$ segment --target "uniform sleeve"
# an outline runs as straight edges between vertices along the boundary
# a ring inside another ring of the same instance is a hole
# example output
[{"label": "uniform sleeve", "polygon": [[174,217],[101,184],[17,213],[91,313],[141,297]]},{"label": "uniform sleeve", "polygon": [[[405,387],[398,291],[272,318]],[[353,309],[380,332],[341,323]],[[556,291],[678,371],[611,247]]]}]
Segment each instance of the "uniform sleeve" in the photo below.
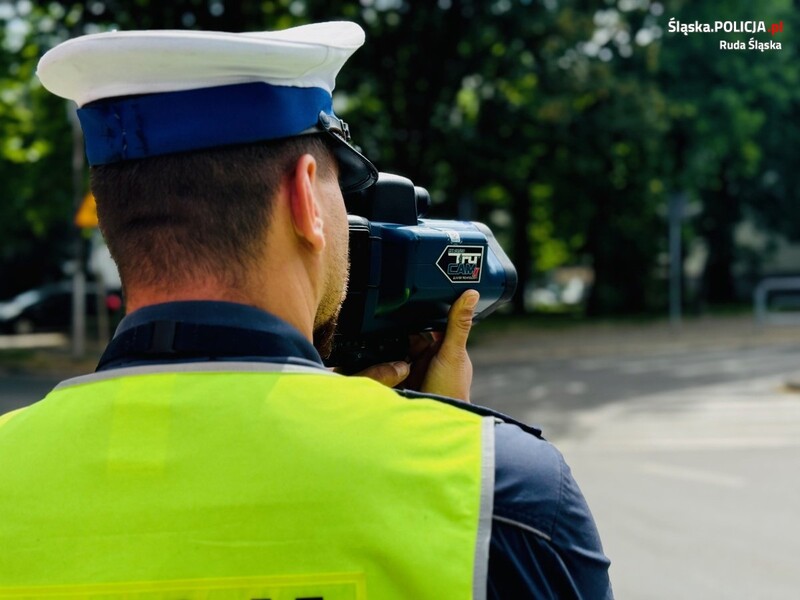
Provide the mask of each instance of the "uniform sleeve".
[{"label": "uniform sleeve", "polygon": [[608,572],[610,562],[603,552],[598,532],[591,513],[581,492],[561,454],[549,443],[509,423],[500,423],[495,426],[496,440],[495,496],[489,562],[488,597],[494,599],[571,599],[601,600],[613,598]]}]

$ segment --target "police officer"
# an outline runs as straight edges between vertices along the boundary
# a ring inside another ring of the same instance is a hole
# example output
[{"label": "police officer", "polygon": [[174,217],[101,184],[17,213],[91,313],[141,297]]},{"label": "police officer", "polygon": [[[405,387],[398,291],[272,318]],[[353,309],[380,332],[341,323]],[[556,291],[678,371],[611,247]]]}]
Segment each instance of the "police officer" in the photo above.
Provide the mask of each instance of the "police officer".
[{"label": "police officer", "polygon": [[[357,25],[340,21],[256,34],[167,31],[114,32],[81,37],[61,44],[42,58],[38,73],[46,88],[78,103],[100,223],[123,280],[128,311],[94,374],[62,382],[42,401],[0,419],[0,596],[109,598],[436,599],[481,598],[610,598],[608,567],[590,512],[561,455],[535,429],[467,403],[472,372],[465,346],[478,293],[466,292],[452,307],[446,333],[418,362],[377,365],[360,378],[329,373],[322,364],[347,286],[348,232],[342,192],[363,189],[376,181],[376,168],[350,145],[348,128],[332,111],[331,96],[335,75],[365,37]],[[390,389],[415,380],[418,393]]]}]

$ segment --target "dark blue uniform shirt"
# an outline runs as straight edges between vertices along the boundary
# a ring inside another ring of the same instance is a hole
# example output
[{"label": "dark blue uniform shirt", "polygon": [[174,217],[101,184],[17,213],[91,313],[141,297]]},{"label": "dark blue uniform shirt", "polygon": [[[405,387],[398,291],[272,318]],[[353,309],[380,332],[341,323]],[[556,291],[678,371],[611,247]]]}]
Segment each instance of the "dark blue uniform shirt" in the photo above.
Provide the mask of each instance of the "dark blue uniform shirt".
[{"label": "dark blue uniform shirt", "polygon": [[[487,596],[494,599],[572,599],[605,600],[613,597],[608,575],[609,561],[604,554],[596,527],[586,502],[562,456],[555,447],[543,439],[538,429],[524,425],[491,410],[450,399],[440,399],[462,409],[496,417],[495,438],[495,485]],[[156,363],[219,360],[244,360],[298,364],[325,368],[316,349],[292,326],[274,316],[253,307],[225,302],[194,301],[169,303],[142,308],[124,317],[97,370]],[[418,394],[404,393],[411,398]]]}]

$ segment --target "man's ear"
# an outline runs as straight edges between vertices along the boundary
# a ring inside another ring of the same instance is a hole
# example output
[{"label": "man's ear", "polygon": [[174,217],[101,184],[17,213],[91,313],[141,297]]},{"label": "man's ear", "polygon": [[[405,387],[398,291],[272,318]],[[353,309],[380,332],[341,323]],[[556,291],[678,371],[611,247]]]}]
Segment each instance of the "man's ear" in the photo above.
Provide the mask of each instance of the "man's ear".
[{"label": "man's ear", "polygon": [[321,252],[325,246],[322,212],[314,190],[317,174],[317,164],[315,158],[309,154],[304,154],[297,161],[289,182],[289,198],[291,215],[295,233],[316,252]]}]

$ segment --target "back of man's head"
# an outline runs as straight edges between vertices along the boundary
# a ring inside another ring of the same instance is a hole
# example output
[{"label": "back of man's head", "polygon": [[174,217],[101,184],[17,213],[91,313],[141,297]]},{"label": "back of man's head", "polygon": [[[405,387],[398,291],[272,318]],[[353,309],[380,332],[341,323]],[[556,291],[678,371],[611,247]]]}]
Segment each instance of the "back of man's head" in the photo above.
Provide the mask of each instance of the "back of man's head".
[{"label": "back of man's head", "polygon": [[320,177],[336,172],[343,192],[364,189],[377,180],[377,170],[350,142],[349,128],[333,111],[332,92],[339,69],[364,40],[364,31],[355,23],[333,22],[308,25],[277,32],[243,33],[180,31],[118,31],[87,35],[60,44],[42,57],[37,72],[46,89],[78,103],[101,225],[126,287],[166,288],[195,280],[205,274],[228,286],[241,286],[262,243],[273,201],[282,180],[305,153],[315,156]]},{"label": "back of man's head", "polygon": [[283,178],[290,177],[297,159],[305,153],[313,155],[319,166],[319,177],[336,178],[335,161],[325,141],[316,135],[307,135],[277,141],[176,154],[95,166],[91,170],[91,187],[96,199],[100,226],[112,255],[116,262],[125,288],[164,290],[189,284],[193,281],[213,279],[229,289],[241,289],[245,286],[248,272],[254,267],[263,250],[273,206]]}]

